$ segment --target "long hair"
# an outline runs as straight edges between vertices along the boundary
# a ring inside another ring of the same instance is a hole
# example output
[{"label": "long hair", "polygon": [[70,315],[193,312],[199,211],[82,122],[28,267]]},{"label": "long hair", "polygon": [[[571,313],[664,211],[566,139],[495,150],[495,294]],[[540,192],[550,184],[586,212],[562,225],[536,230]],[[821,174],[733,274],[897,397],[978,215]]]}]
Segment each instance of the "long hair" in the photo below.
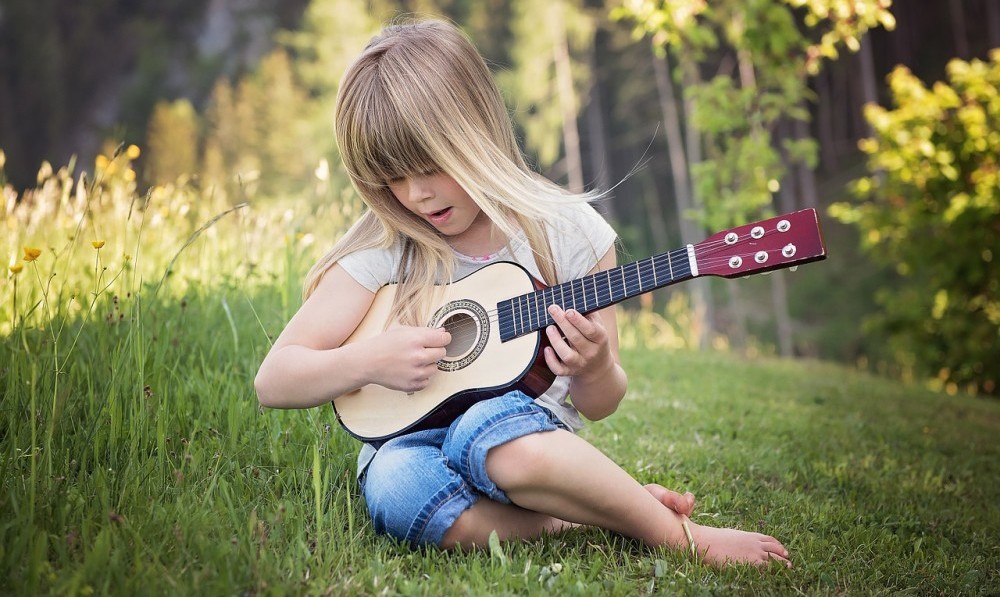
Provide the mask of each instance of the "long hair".
[{"label": "long hair", "polygon": [[336,137],[345,170],[369,209],[307,274],[304,291],[307,298],[327,271],[340,258],[355,251],[399,243],[403,253],[396,276],[399,285],[391,316],[403,323],[418,325],[427,309],[432,287],[439,279],[451,280],[456,259],[444,237],[428,223],[402,206],[387,187],[387,181],[416,174],[441,171],[454,178],[509,242],[523,229],[544,282],[556,284],[556,269],[543,222],[554,217],[556,204],[591,199],[591,194],[573,195],[530,170],[517,144],[509,113],[484,61],[465,35],[453,25],[436,20],[391,25],[374,37],[345,73],[338,92],[335,116]]}]

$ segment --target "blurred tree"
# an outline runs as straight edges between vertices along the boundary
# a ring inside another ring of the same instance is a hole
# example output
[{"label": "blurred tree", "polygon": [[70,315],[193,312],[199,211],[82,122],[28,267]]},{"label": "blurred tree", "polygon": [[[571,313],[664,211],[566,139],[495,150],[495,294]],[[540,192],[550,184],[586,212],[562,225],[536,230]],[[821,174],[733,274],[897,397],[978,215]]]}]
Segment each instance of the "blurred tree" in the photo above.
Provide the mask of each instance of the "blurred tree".
[{"label": "blurred tree", "polygon": [[[675,163],[683,159],[691,173],[693,205],[685,205],[686,193],[679,195],[682,217],[694,218],[711,230],[723,229],[772,214],[772,194],[780,192],[789,166],[815,164],[816,142],[804,137],[775,138],[780,126],[786,119],[808,121],[810,115],[803,105],[808,93],[807,76],[818,71],[823,58],[835,58],[841,45],[857,51],[860,37],[870,28],[880,24],[891,27],[893,23],[887,0],[722,0],[709,3],[704,0],[626,0],[614,15],[634,21],[639,34],[649,34],[655,47],[679,56],[688,128],[685,139],[687,156],[674,155]],[[779,272],[772,280],[779,344],[782,354],[792,354],[791,329],[783,277]],[[781,208],[788,210],[797,207],[794,197],[786,194]],[[738,297],[733,296],[733,313],[741,313]],[[702,81],[702,72],[716,73]]]},{"label": "blurred tree", "polygon": [[155,105],[147,131],[147,155],[145,176],[148,181],[155,184],[173,183],[182,176],[189,176],[198,170],[199,125],[198,117],[192,104],[186,98],[170,102],[159,102]]},{"label": "blurred tree", "polygon": [[577,192],[584,190],[582,157],[577,119],[583,102],[581,98],[589,92],[590,73],[586,56],[593,44],[594,20],[575,1],[561,0],[540,4],[526,0],[515,0],[513,29],[514,37],[511,53],[513,69],[500,74],[499,81],[510,94],[515,118],[524,131],[526,148],[536,154],[540,168],[551,169],[562,159],[560,171],[566,176],[568,189]]},{"label": "blurred tree", "polygon": [[312,0],[305,13],[300,28],[294,31],[285,31],[278,36],[278,40],[293,57],[296,77],[305,93],[315,101],[309,113],[302,115],[312,119],[318,133],[325,137],[328,149],[333,147],[332,123],[333,108],[340,79],[349,64],[358,54],[377,29],[381,20],[389,15],[393,9],[392,4],[385,1],[368,3],[361,0]]},{"label": "blurred tree", "polygon": [[863,248],[877,261],[895,266],[902,279],[898,288],[882,290],[876,298],[884,310],[869,319],[866,331],[887,337],[897,363],[912,367],[915,374],[935,376],[951,393],[963,386],[985,393],[996,393],[1000,365],[1000,282],[994,260],[1000,257],[1000,55],[999,48],[991,53],[989,61],[954,59],[947,67],[948,82],[939,82],[928,88],[906,68],[897,68],[889,78],[894,110],[869,104],[864,113],[875,134],[862,143],[871,174],[855,182],[855,191],[865,201],[859,204],[838,203],[830,208],[833,216],[857,226],[862,234]]}]

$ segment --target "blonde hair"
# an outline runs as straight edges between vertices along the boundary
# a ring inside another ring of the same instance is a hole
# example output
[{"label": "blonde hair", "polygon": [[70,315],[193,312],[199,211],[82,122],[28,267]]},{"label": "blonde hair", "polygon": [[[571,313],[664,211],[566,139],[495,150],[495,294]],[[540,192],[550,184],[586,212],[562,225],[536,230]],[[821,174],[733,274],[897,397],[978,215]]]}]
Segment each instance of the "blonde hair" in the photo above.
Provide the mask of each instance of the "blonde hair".
[{"label": "blonde hair", "polygon": [[373,38],[343,76],[336,103],[335,129],[342,160],[354,186],[369,209],[307,274],[304,291],[308,298],[322,277],[341,257],[360,250],[399,243],[403,250],[396,278],[399,285],[392,311],[394,320],[418,326],[429,306],[430,290],[440,277],[451,280],[456,259],[445,238],[428,223],[400,205],[385,182],[415,174],[440,171],[454,178],[509,242],[523,229],[544,282],[554,285],[558,280],[543,221],[553,218],[555,204],[590,199],[592,194],[573,195],[530,170],[518,146],[508,111],[485,63],[466,36],[454,26],[437,20],[391,25]]}]

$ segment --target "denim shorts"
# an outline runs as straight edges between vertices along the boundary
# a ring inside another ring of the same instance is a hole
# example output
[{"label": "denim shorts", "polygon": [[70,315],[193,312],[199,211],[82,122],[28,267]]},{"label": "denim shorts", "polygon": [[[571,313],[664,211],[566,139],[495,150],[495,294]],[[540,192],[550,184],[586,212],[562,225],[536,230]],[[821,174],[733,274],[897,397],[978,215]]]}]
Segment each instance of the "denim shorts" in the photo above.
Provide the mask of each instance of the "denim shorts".
[{"label": "denim shorts", "polygon": [[381,444],[360,478],[362,492],[376,530],[404,541],[413,546],[440,545],[446,532],[461,514],[481,497],[507,504],[511,501],[488,477],[486,470],[486,455],[491,448],[529,434],[565,427],[552,413],[518,390],[501,396],[476,403],[447,428],[424,430],[393,438]]}]

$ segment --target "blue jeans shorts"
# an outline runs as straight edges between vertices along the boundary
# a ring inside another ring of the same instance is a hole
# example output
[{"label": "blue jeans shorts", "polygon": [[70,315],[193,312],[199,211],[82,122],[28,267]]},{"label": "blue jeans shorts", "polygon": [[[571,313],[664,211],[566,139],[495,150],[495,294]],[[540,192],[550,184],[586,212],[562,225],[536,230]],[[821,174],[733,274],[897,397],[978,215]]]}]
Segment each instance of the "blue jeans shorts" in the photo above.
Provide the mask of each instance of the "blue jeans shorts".
[{"label": "blue jeans shorts", "polygon": [[507,504],[511,501],[488,477],[486,470],[486,455],[491,448],[529,434],[565,427],[552,413],[518,390],[501,396],[476,403],[447,428],[423,430],[390,439],[381,444],[360,477],[361,488],[376,530],[402,540],[413,546],[440,545],[446,532],[460,515],[481,497]]}]

